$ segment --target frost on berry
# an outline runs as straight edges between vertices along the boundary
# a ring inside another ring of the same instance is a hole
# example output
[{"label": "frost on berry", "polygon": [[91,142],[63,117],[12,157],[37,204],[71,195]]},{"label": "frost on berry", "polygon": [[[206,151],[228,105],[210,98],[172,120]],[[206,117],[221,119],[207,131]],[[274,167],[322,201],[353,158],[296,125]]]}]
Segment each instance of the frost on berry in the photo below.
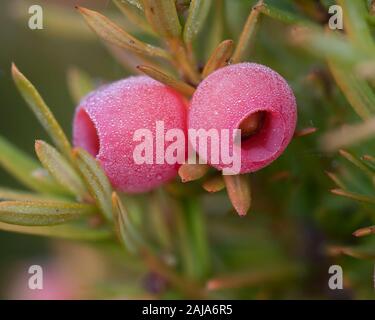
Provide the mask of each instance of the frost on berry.
[{"label": "frost on berry", "polygon": [[[121,191],[132,193],[148,191],[170,180],[176,176],[179,164],[156,164],[156,160],[151,164],[136,164],[133,158],[134,148],[140,143],[132,140],[134,132],[139,129],[148,129],[156,136],[155,131],[156,121],[164,121],[165,130],[179,128],[186,132],[186,106],[180,95],[164,85],[148,77],[139,76],[124,79],[102,87],[86,96],[81,102],[76,111],[73,127],[73,136],[74,144],[85,149],[98,159],[114,187]],[[164,146],[166,149],[171,142],[165,142]]]},{"label": "frost on berry", "polygon": [[[189,114],[188,129],[203,129],[207,130],[214,129],[218,130],[227,129],[231,130],[242,129],[241,140],[241,173],[254,172],[268,165],[283,153],[292,138],[296,126],[297,114],[296,100],[291,89],[285,80],[276,72],[265,66],[253,63],[241,63],[222,68],[209,75],[198,87],[192,99]],[[206,156],[208,163],[221,170],[227,166],[223,162],[212,163],[209,151]],[[210,147],[210,140],[208,140],[208,150]],[[233,153],[237,151],[231,146]]]}]

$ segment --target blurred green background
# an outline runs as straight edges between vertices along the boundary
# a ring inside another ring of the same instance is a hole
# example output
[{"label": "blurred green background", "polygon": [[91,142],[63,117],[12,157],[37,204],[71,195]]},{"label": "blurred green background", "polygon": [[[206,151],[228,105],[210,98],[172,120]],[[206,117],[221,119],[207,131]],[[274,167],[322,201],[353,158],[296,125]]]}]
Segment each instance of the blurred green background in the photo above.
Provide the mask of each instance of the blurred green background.
[{"label": "blurred green background", "polygon": [[[268,65],[286,78],[295,91],[299,109],[298,129],[315,126],[318,130],[315,134],[295,139],[282,157],[270,166],[252,175],[253,203],[252,212],[245,218],[240,218],[231,212],[230,205],[224,193],[202,196],[212,248],[212,260],[217,271],[235,274],[231,283],[245,281],[245,288],[220,291],[217,296],[221,298],[327,298],[370,299],[374,297],[373,277],[375,250],[375,236],[357,240],[351,234],[355,229],[373,224],[375,215],[372,207],[360,205],[353,201],[335,196],[328,191],[335,187],[324,172],[346,168],[346,162],[333,153],[322,152],[319,143],[321,136],[329,130],[346,123],[354,123],[360,120],[330,76],[324,60],[291,43],[289,26],[265,16],[260,23],[256,40],[249,53],[249,60]],[[69,136],[75,105],[69,94],[66,77],[69,67],[77,66],[87,72],[99,83],[121,78],[131,73],[114,60],[96,36],[90,31],[73,7],[78,5],[90,8],[121,20],[121,16],[111,1],[23,1],[3,0],[0,5],[0,133],[22,149],[33,155],[34,139],[49,139],[16,90],[10,75],[10,66],[13,61],[36,86]],[[131,273],[124,275],[116,258],[107,257],[108,250],[92,250],[89,245],[68,243],[0,231],[0,298],[23,298],[22,289],[16,290],[18,278],[27,277],[27,267],[32,264],[49,265],[68,282],[79,274],[93,270],[83,286],[96,281],[106,283],[94,294],[83,291],[72,298],[128,296],[127,280],[118,288],[117,274],[122,279],[131,278]],[[237,38],[254,1],[242,0],[227,0],[225,4],[226,17],[224,38]],[[316,1],[268,0],[268,4],[313,21],[319,8],[311,14],[303,4]],[[328,266],[339,263],[344,269],[345,290],[333,291],[328,289]],[[27,26],[28,16],[27,9],[30,4],[40,4],[44,9],[44,30],[30,30]],[[357,171],[351,170],[349,182],[359,190],[368,193],[373,191],[371,183]],[[365,250],[367,259],[332,253],[332,246],[349,247],[360,255]],[[358,154],[371,153],[374,149],[373,138],[351,147]],[[196,48],[201,58],[208,55],[205,46],[209,33],[203,30]],[[20,187],[10,176],[0,169],[0,186]],[[146,273],[131,280],[140,284],[151,277]],[[335,1],[322,1],[327,5]],[[109,259],[103,267],[103,259]]]}]

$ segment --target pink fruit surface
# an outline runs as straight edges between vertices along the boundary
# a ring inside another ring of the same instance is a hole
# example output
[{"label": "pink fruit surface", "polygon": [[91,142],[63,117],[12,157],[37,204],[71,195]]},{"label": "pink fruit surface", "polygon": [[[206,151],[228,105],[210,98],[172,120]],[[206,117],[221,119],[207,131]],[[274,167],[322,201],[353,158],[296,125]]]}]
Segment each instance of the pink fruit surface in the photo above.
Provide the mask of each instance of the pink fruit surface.
[{"label": "pink fruit surface", "polygon": [[[268,165],[283,153],[293,136],[295,129],[297,117],[297,109],[295,97],[291,89],[283,77],[268,67],[254,63],[240,63],[222,68],[209,75],[198,87],[192,99],[188,117],[188,129],[203,129],[207,130],[214,129],[218,130],[225,129],[233,130],[239,128],[243,122],[257,114],[262,115],[258,130],[247,137],[243,137],[240,147],[241,157],[241,173],[254,172]],[[200,155],[207,159],[208,163],[220,170],[227,166],[223,162],[212,163],[210,153],[211,143],[208,139],[208,156]],[[233,149],[233,139],[229,148]]]},{"label": "pink fruit surface", "polygon": [[[135,193],[148,191],[172,179],[176,176],[179,164],[157,164],[154,158],[152,164],[138,164],[134,161],[133,152],[139,141],[134,141],[133,136],[137,129],[149,129],[155,141],[156,121],[163,121],[165,130],[178,128],[186,132],[186,106],[182,97],[170,88],[146,76],[137,76],[118,81],[100,88],[86,96],[80,103],[76,111],[73,126],[73,139],[74,145],[85,149],[98,159],[114,187],[123,192]],[[163,147],[167,148],[171,142],[165,142]]]}]

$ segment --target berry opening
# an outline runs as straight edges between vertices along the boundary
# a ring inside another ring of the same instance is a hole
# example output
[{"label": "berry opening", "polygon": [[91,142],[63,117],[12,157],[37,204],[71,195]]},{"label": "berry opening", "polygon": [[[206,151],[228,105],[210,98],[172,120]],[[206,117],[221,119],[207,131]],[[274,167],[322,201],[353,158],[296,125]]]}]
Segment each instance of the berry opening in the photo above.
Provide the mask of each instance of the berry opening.
[{"label": "berry opening", "polygon": [[239,128],[241,131],[241,141],[244,141],[253,135],[255,135],[262,128],[264,121],[264,119],[266,114],[264,111],[260,111],[252,114],[247,117],[243,120],[241,122],[239,126]]},{"label": "berry opening", "polygon": [[280,151],[284,138],[284,134],[285,130],[284,123],[282,116],[278,113],[270,111],[259,110],[248,115],[239,122],[238,128],[241,129],[241,145],[242,157],[248,161],[257,162],[268,160],[275,154]]},{"label": "berry opening", "polygon": [[95,157],[99,154],[100,146],[100,142],[96,127],[90,117],[82,107],[78,112],[75,119],[75,127],[76,129],[74,139],[75,145],[80,147],[84,149],[88,152]]}]

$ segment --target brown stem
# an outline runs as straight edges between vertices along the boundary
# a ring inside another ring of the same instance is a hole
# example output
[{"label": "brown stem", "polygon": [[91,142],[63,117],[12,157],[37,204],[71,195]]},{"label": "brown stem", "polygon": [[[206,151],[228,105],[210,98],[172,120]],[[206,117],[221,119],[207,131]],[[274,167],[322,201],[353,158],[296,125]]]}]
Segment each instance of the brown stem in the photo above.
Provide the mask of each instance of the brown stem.
[{"label": "brown stem", "polygon": [[200,81],[200,76],[197,71],[196,66],[192,63],[191,59],[188,54],[187,49],[181,39],[176,38],[168,40],[168,45],[172,54],[174,62],[176,66],[181,72],[192,84],[197,85]]}]

